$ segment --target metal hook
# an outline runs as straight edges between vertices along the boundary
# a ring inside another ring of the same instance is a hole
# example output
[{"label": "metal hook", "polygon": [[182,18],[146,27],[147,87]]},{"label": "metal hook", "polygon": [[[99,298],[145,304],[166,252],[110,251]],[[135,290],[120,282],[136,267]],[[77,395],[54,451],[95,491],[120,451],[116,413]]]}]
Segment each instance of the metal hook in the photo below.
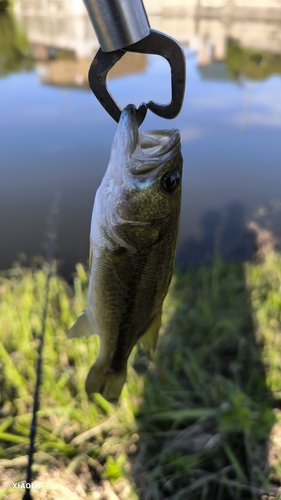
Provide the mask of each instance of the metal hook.
[{"label": "metal hook", "polygon": [[185,88],[185,59],[184,54],[179,44],[172,38],[160,32],[151,29],[149,35],[143,39],[121,50],[116,50],[112,52],[103,52],[100,48],[97,53],[89,69],[89,84],[91,89],[101,104],[113,119],[118,122],[122,111],[110,93],[106,84],[106,78],[109,71],[124,55],[127,51],[140,53],[161,55],[167,60],[171,68],[171,84],[172,98],[170,104],[159,104],[152,101],[141,105],[138,111],[139,117],[139,126],[145,118],[147,108],[160,117],[171,119],[176,117],[179,113],[181,109],[183,101]]}]

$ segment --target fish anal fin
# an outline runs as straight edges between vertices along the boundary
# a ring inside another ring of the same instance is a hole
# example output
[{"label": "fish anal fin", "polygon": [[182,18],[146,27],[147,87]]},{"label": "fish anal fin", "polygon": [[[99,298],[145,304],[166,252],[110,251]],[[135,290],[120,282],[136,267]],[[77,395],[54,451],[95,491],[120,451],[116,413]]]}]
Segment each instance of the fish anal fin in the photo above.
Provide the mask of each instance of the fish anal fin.
[{"label": "fish anal fin", "polygon": [[68,339],[76,337],[87,337],[95,334],[98,332],[93,331],[93,327],[87,309],[84,309],[84,310],[80,316],[79,316],[74,324],[71,328],[68,333]]},{"label": "fish anal fin", "polygon": [[161,325],[161,321],[162,311],[160,311],[160,313],[156,315],[144,333],[140,338],[140,339],[148,354],[150,356],[155,352],[156,348],[159,330]]},{"label": "fish anal fin", "polygon": [[100,393],[107,401],[112,402],[117,402],[119,398],[124,384],[126,380],[127,369],[126,368],[120,372],[109,372],[105,373],[98,364],[94,363],[91,368],[88,374],[86,381],[85,388],[88,395],[95,393]]}]

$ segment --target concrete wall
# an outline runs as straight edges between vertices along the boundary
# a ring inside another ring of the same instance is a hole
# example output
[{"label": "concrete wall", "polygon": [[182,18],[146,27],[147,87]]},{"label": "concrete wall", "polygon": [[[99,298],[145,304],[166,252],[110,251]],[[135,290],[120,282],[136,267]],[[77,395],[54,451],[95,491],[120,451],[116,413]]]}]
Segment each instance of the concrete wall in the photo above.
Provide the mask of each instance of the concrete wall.
[{"label": "concrete wall", "polygon": [[[281,53],[281,0],[144,0],[151,26],[172,36],[183,44],[188,44],[198,52],[199,63],[207,64],[211,56],[218,60],[224,58],[226,40],[230,37],[237,38],[243,47],[249,47],[276,53]],[[91,58],[99,46],[82,0],[18,0],[16,4],[16,10],[26,29],[32,43],[72,50],[78,58]]]},{"label": "concrete wall", "polygon": [[[225,11],[230,12],[234,15],[241,12],[244,8],[245,12],[250,10],[253,16],[259,16],[262,12],[263,16],[266,14],[273,18],[275,14],[281,16],[281,0],[144,0],[145,7],[149,16],[160,15],[164,15],[172,11],[176,14],[180,15],[183,11],[194,12],[192,13],[205,11],[211,13],[221,14]],[[86,16],[86,10],[82,0],[17,0],[16,7],[17,11],[22,15],[67,16]]]}]

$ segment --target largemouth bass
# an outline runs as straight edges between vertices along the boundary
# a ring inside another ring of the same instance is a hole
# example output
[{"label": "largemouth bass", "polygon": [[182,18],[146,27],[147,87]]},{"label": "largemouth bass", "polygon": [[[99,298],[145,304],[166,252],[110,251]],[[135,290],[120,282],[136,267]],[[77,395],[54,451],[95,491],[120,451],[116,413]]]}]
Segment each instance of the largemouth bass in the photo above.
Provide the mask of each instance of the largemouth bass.
[{"label": "largemouth bass", "polygon": [[100,335],[100,352],[87,377],[86,390],[88,394],[99,392],[109,401],[118,401],[126,377],[128,357],[137,341],[141,339],[149,354],[155,350],[161,321],[162,307],[171,279],[178,232],[180,209],[182,165],[179,131],[175,129],[145,132],[138,131],[136,108],[130,104],[122,112],[112,147],[110,159],[106,173],[96,194],[92,217],[90,236],[90,275],[87,305],[68,334],[68,338],[86,336],[96,334]]}]

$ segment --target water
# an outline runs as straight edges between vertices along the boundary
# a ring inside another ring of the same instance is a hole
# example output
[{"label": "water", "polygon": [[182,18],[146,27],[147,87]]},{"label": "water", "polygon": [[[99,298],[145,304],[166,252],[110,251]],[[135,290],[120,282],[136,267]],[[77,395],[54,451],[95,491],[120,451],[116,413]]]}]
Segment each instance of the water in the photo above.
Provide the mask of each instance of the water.
[{"label": "water", "polygon": [[[59,232],[56,255],[61,261],[62,271],[68,274],[74,271],[75,262],[88,260],[89,228],[94,196],[107,166],[110,149],[116,126],[87,87],[85,76],[90,60],[58,53],[57,48],[37,39],[32,51],[37,54],[37,61],[11,67],[0,79],[0,215],[0,269],[8,268],[22,251],[28,256],[42,254],[48,215],[54,195],[57,191],[61,194]],[[280,215],[281,161],[281,78],[277,67],[262,80],[252,78],[242,73],[237,81],[228,73],[226,60],[206,61],[199,67],[199,54],[190,43],[185,49],[187,66],[186,96],[182,112],[174,121],[164,121],[149,112],[141,129],[149,129],[175,127],[181,130],[184,164],[182,214],[177,258],[179,262],[201,261],[211,256],[216,247],[229,258],[246,257],[253,249],[245,235],[245,225],[256,213],[259,206],[263,224],[268,224],[277,236],[281,233]],[[109,81],[110,90],[122,107],[131,102],[138,103],[151,99],[163,103],[170,101],[170,77],[168,64],[161,58],[154,56],[142,56],[136,61],[132,55],[126,55],[122,64]],[[21,24],[28,28],[28,23],[22,19]],[[2,53],[6,50],[2,40]]]}]

